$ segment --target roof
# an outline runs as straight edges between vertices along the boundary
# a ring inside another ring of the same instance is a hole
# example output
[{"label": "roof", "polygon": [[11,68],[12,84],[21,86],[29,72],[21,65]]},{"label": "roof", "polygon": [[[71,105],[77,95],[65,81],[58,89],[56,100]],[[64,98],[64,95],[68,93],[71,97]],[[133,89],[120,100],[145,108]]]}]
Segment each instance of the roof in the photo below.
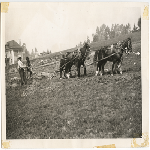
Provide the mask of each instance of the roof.
[{"label": "roof", "polygon": [[23,48],[15,41],[14,40],[7,42],[5,45],[5,49],[7,50],[11,49],[16,50],[23,51]]}]

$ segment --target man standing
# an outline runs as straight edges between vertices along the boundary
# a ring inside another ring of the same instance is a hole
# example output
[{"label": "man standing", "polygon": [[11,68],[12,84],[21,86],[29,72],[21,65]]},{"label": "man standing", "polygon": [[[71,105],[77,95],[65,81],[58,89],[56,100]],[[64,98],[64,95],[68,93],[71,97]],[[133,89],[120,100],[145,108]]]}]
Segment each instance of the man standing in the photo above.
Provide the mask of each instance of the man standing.
[{"label": "man standing", "polygon": [[28,72],[30,72],[30,78],[32,78],[31,74],[32,76],[32,68],[29,58],[30,57],[26,57],[26,61],[27,73],[27,79],[28,77]]},{"label": "man standing", "polygon": [[25,69],[27,67],[24,65],[23,64],[21,60],[21,56],[19,54],[18,59],[18,68],[21,80],[21,85],[26,84],[27,84],[26,77]]}]

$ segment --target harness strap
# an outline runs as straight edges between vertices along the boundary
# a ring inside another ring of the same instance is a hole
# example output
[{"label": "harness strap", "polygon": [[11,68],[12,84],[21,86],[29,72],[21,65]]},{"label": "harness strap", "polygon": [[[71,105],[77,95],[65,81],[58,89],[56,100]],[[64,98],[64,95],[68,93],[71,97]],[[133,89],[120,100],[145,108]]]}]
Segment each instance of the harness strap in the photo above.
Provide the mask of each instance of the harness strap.
[{"label": "harness strap", "polygon": [[106,59],[116,54],[121,53],[119,52],[115,53],[114,53],[106,57],[101,59],[101,60],[94,61],[94,62],[88,65],[91,65],[95,63],[96,62],[98,62]]}]

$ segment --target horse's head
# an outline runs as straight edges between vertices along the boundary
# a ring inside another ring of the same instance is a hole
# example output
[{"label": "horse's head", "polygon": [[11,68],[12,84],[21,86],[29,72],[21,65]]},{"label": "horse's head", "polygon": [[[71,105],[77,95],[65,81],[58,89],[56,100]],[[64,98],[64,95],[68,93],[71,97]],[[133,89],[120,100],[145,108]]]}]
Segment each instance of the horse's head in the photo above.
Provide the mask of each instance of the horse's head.
[{"label": "horse's head", "polygon": [[132,52],[132,47],[131,38],[127,38],[129,39],[124,40],[121,45],[122,49],[124,50],[126,54],[130,54],[128,53]]}]

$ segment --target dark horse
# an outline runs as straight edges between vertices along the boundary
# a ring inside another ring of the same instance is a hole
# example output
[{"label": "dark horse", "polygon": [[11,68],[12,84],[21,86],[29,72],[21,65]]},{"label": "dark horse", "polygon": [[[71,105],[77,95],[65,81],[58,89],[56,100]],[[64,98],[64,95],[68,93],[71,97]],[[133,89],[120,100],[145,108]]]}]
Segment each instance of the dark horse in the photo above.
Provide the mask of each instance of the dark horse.
[{"label": "dark horse", "polygon": [[84,68],[84,75],[86,75],[86,67],[84,63],[86,58],[88,57],[90,51],[90,47],[88,43],[85,43],[83,47],[84,48],[80,48],[79,51],[72,52],[68,53],[66,57],[63,54],[63,58],[60,61],[60,78],[62,78],[62,71],[65,70],[65,74],[64,72],[65,78],[67,73],[71,73],[71,68],[74,64],[77,67],[78,77],[80,77],[80,68],[82,64]]},{"label": "dark horse", "polygon": [[123,52],[127,53],[132,52],[132,47],[131,38],[129,38],[127,39],[122,42],[121,42],[120,46],[116,47],[118,46],[112,48],[108,48],[108,46],[106,46],[102,48],[101,49],[96,51],[94,57],[94,62],[97,62],[96,76],[98,75],[99,71],[101,71],[100,75],[103,75],[104,73],[104,67],[107,61],[113,62],[112,67],[111,74],[112,76],[114,71],[114,67],[116,67],[117,66],[120,71],[121,75],[122,73],[121,66],[123,58],[122,55],[123,57]]}]

